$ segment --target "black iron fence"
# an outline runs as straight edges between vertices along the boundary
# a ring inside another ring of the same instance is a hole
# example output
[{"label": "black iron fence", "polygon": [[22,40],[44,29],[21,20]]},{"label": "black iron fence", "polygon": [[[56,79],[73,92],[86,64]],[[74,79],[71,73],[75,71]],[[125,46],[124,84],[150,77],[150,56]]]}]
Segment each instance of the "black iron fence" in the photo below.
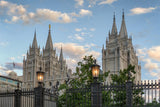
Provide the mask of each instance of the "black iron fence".
[{"label": "black iron fence", "polygon": [[38,88],[30,89],[19,89],[13,90],[1,91],[0,94],[0,107],[56,107],[57,98],[55,94],[55,92],[53,92],[53,91],[49,89],[45,89],[41,87],[36,87]]},{"label": "black iron fence", "polygon": [[93,84],[89,87],[80,88],[76,89],[68,89],[66,92],[66,106],[69,107],[160,107],[160,81],[144,81],[142,82],[135,83],[131,82],[127,82],[124,84],[118,84],[104,85],[100,84],[94,85]]}]

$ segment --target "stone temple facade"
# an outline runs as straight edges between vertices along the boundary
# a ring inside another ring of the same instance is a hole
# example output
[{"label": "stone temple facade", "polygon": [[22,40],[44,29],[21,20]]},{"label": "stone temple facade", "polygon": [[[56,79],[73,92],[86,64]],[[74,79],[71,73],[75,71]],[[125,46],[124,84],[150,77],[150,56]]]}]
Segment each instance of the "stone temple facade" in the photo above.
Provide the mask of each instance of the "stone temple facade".
[{"label": "stone temple facade", "polygon": [[43,72],[45,72],[44,81],[44,87],[46,88],[50,88],[53,86],[59,81],[59,83],[63,83],[72,73],[71,69],[68,69],[66,62],[66,61],[63,56],[63,51],[61,46],[60,56],[58,57],[56,54],[56,49],[53,48],[53,45],[51,35],[51,27],[49,24],[49,31],[47,41],[45,46],[46,47],[42,49],[42,53],[40,50],[40,47],[38,47],[36,36],[36,32],[35,31],[34,38],[32,44],[29,48],[29,51],[27,51],[26,60],[24,57],[23,64],[23,87],[26,88],[33,88],[38,86],[36,72],[40,70],[40,66],[41,67]]},{"label": "stone temple facade", "polygon": [[[135,67],[136,74],[135,75],[135,82],[140,81],[141,81],[141,67],[138,63],[138,58],[132,44],[132,39],[130,36],[128,39],[128,36],[125,22],[124,13],[123,11],[121,27],[120,30],[120,32],[118,33],[116,25],[116,21],[115,16],[114,14],[112,29],[111,33],[109,30],[109,39],[107,36],[106,42],[106,46],[105,48],[103,44],[102,53],[102,66],[103,72],[107,72],[110,71],[110,74],[118,74],[118,72],[116,72],[127,68],[129,64],[134,65]],[[111,81],[111,77],[109,76],[106,80],[106,82],[110,83]]]}]

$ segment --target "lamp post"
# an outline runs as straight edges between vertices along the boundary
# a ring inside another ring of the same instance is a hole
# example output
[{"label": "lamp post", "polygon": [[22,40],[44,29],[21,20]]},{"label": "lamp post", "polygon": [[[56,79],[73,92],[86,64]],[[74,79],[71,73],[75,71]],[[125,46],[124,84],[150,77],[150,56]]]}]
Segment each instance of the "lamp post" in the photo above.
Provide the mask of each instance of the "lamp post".
[{"label": "lamp post", "polygon": [[93,65],[91,66],[92,74],[93,77],[95,82],[97,82],[98,76],[99,78],[100,65],[96,64],[96,60],[95,60]]},{"label": "lamp post", "polygon": [[38,87],[37,87],[33,90],[35,90],[35,106],[33,107],[44,107],[44,93],[43,82],[44,76],[44,72],[41,71],[41,67],[40,66],[40,71],[38,71],[36,72],[37,76],[38,83]]},{"label": "lamp post", "polygon": [[91,67],[92,75],[94,79],[94,81],[95,82],[91,83],[91,107],[102,107],[102,95],[101,86],[101,82],[100,84],[97,80],[99,76],[100,66],[101,65],[96,64],[96,60],[95,60],[93,65]]}]

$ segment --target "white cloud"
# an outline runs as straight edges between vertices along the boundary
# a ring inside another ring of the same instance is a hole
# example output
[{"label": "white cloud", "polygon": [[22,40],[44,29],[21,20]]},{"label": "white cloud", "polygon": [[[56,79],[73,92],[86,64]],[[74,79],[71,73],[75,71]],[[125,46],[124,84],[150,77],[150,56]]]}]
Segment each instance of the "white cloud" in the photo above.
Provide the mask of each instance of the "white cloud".
[{"label": "white cloud", "polygon": [[157,53],[160,53],[160,46],[156,46],[151,48],[148,50],[148,53],[149,57],[157,61],[160,61],[160,54]]},{"label": "white cloud", "polygon": [[151,7],[147,8],[137,7],[138,8],[134,8],[129,11],[131,12],[130,15],[137,15],[142,14],[149,13],[156,9],[156,7]]},{"label": "white cloud", "polygon": [[118,0],[105,0],[101,2],[100,1],[99,5],[106,4],[111,4],[116,1]]},{"label": "white cloud", "polygon": [[81,9],[79,13],[81,16],[85,16],[92,15],[92,12],[89,10]]},{"label": "white cloud", "polygon": [[147,54],[147,49],[145,48],[141,49],[137,49],[137,51],[136,55],[139,56],[146,56]]},{"label": "white cloud", "polygon": [[142,60],[146,62],[144,66],[147,70],[151,71],[154,70],[158,70],[159,68],[157,63],[155,63],[151,62],[151,59],[144,58],[146,59]]},{"label": "white cloud", "polygon": [[[59,50],[61,49],[61,45],[62,45],[64,54],[66,57],[67,61],[69,65],[69,68],[74,68],[74,69],[71,69],[75,71],[75,68],[76,66],[78,61],[81,61],[84,56],[87,55],[87,56],[92,55],[96,58],[98,58],[100,55],[100,53],[96,51],[90,50],[88,47],[76,44],[77,43],[55,43],[54,46],[55,47]],[[93,47],[93,44],[92,45]]]},{"label": "white cloud", "polygon": [[[28,12],[24,5],[18,5],[13,3],[2,0],[1,2],[0,0],[0,8],[2,12],[3,15],[10,16],[8,17],[4,20],[7,23],[14,23],[19,21],[23,21],[21,22],[25,24],[36,23],[41,23],[45,21],[50,21],[58,23],[66,23],[77,22],[76,17],[80,17],[90,15],[88,16],[92,15],[92,12],[88,10],[82,9],[81,9],[77,15],[75,12],[67,13],[59,11],[54,11],[54,10],[38,8],[35,12]],[[83,0],[78,0],[76,1],[80,4],[78,5],[83,5]]]},{"label": "white cloud", "polygon": [[75,4],[76,8],[78,6],[83,6],[84,2],[84,0],[75,0],[76,2],[76,6]]},{"label": "white cloud", "polygon": [[16,15],[15,14],[21,15],[26,13],[26,10],[24,6],[23,5],[19,5],[12,3],[2,0],[1,2],[0,0],[0,6],[2,9],[6,9],[7,11],[8,16],[9,15],[14,15],[12,14]]},{"label": "white cloud", "polygon": [[75,34],[75,39],[79,40],[80,41],[84,41],[84,38],[80,36],[77,34]]},{"label": "white cloud", "polygon": [[7,67],[0,66],[0,74],[3,75],[7,75],[11,72],[13,71],[6,68]]},{"label": "white cloud", "polygon": [[76,27],[75,31],[79,32],[83,30],[81,28],[77,28]]},{"label": "white cloud", "polygon": [[143,62],[144,62],[144,67],[147,71],[145,72],[148,72],[152,77],[156,77],[157,79],[157,74],[159,77],[160,73],[160,69],[159,65],[160,67],[159,63],[154,61],[154,60],[158,61],[160,61],[160,60],[158,60],[159,56],[156,56],[158,55],[156,54],[160,52],[159,46],[155,46],[157,47],[153,47],[149,49],[144,48],[142,49],[137,49],[137,55],[139,56],[139,60]]}]

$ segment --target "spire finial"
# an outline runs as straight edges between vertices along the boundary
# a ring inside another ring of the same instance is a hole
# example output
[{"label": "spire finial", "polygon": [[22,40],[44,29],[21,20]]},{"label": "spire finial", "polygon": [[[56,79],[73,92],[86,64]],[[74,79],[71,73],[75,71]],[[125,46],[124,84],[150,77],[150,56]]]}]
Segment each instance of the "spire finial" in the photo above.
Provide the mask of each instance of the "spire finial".
[{"label": "spire finial", "polygon": [[51,25],[49,23],[49,31],[51,29]]},{"label": "spire finial", "polygon": [[122,17],[124,20],[124,9],[122,9]]},{"label": "spire finial", "polygon": [[111,35],[117,35],[117,30],[115,18],[115,13],[114,11],[113,22]]},{"label": "spire finial", "polygon": [[114,11],[113,20],[115,23],[115,13]]}]

